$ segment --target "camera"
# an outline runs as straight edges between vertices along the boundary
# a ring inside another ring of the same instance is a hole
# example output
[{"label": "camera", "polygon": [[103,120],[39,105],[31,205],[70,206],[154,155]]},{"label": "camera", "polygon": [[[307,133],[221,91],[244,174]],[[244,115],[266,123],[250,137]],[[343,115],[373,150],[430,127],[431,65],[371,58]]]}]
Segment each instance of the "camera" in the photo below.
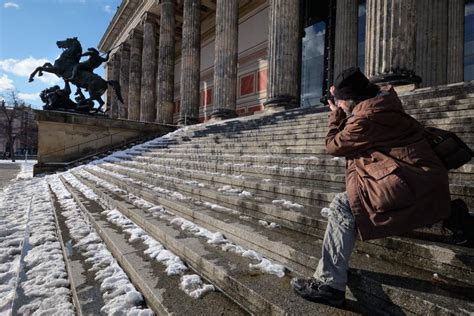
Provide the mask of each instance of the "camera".
[{"label": "camera", "polygon": [[335,105],[335,99],[333,95],[329,93],[325,95],[324,95],[320,98],[320,102],[325,105],[328,106],[329,104],[329,100],[333,102]]}]

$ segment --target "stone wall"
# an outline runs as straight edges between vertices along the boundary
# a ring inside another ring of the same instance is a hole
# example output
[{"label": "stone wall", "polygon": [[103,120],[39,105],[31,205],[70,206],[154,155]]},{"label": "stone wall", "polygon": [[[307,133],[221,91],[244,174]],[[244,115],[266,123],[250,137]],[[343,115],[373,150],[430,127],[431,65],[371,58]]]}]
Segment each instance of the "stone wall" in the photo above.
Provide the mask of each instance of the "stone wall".
[{"label": "stone wall", "polygon": [[149,136],[161,136],[175,129],[174,127],[150,123],[137,122],[125,120],[111,119],[104,117],[96,117],[88,115],[49,111],[35,111],[38,123],[38,163],[35,167],[35,174],[41,170],[45,169],[48,164],[61,164],[65,165],[103,152]]}]

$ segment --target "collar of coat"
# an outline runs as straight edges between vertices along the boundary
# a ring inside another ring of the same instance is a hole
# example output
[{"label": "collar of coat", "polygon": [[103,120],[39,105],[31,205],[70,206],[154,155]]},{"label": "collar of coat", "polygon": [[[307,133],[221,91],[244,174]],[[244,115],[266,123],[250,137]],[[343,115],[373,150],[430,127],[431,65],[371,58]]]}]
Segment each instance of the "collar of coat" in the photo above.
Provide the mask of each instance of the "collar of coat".
[{"label": "collar of coat", "polygon": [[382,112],[401,112],[405,113],[401,102],[392,85],[380,87],[380,92],[373,98],[365,100],[357,104],[354,108],[351,116],[362,117],[369,117],[369,118],[375,114]]}]

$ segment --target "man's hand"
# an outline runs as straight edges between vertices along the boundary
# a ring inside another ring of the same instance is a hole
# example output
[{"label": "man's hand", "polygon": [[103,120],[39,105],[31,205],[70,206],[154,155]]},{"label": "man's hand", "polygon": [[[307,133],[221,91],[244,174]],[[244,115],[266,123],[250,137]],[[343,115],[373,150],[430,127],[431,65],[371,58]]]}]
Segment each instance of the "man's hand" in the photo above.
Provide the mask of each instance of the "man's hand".
[{"label": "man's hand", "polygon": [[331,110],[331,111],[335,111],[339,108],[329,99],[328,98],[328,103]]},{"label": "man's hand", "polygon": [[[336,106],[328,97],[329,108],[330,106],[331,111],[336,111],[338,108],[337,104]],[[331,86],[330,89],[330,94],[334,96],[335,87],[333,86]]]}]

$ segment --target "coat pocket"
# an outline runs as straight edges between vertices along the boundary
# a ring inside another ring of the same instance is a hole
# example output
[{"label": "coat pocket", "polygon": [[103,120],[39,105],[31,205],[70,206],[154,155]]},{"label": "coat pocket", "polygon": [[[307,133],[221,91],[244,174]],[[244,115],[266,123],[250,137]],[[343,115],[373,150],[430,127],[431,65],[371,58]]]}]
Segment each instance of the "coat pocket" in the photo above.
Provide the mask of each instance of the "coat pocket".
[{"label": "coat pocket", "polygon": [[385,212],[405,208],[411,205],[415,202],[415,194],[404,179],[403,175],[403,171],[397,163],[394,160],[388,159],[382,161],[365,165],[362,172],[359,171],[360,178],[367,197],[375,212]]}]

